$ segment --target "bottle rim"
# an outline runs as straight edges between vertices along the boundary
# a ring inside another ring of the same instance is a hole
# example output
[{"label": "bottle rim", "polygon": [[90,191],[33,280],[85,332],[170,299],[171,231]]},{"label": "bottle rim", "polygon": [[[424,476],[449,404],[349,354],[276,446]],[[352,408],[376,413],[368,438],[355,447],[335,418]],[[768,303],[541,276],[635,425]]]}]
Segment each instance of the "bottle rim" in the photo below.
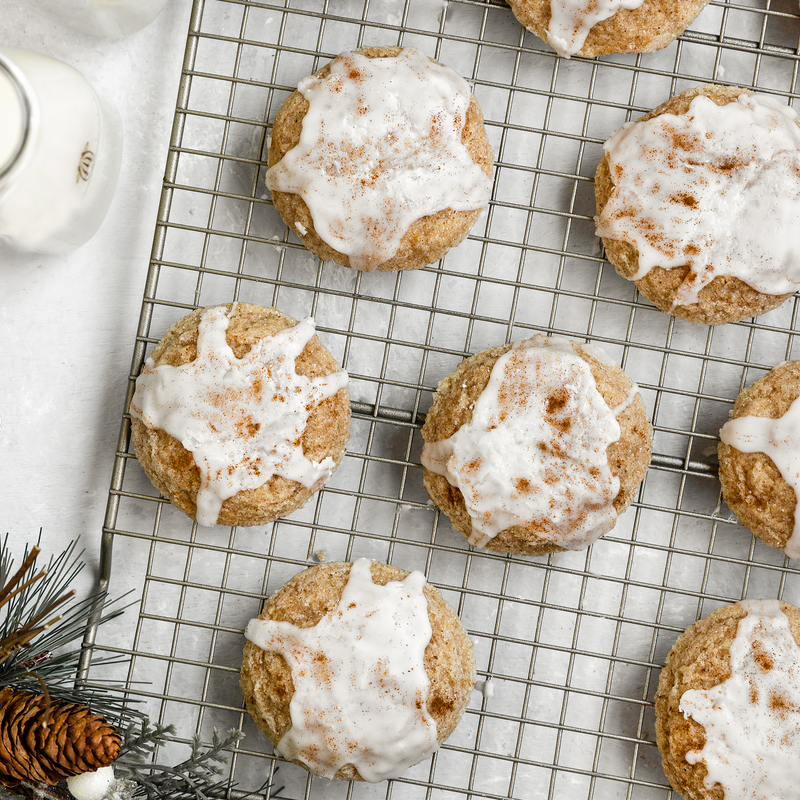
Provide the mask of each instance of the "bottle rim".
[{"label": "bottle rim", "polygon": [[0,74],[7,78],[17,94],[22,112],[23,122],[23,128],[16,149],[4,164],[0,165],[0,189],[5,188],[13,180],[15,175],[25,166],[33,147],[35,138],[35,132],[38,128],[38,111],[33,90],[24,74],[0,49]]}]

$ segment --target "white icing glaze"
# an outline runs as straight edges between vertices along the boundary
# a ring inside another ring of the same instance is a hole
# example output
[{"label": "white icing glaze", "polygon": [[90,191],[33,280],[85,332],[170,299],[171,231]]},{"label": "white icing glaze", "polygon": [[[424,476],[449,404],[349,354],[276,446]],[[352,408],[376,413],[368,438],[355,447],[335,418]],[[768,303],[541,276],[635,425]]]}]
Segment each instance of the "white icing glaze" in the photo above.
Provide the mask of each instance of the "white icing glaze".
[{"label": "white icing glaze", "polygon": [[680,699],[679,710],[705,728],[705,743],[702,749],[688,752],[686,758],[691,765],[703,761],[709,771],[703,785],[710,790],[717,783],[722,785],[726,800],[800,800],[800,783],[797,776],[800,759],[800,651],[792,636],[787,619],[777,600],[743,601],[748,616],[739,621],[736,637],[730,648],[731,678],[707,690],[689,690]]},{"label": "white icing glaze", "polygon": [[165,430],[191,452],[201,475],[196,517],[200,525],[215,525],[223,501],[245,489],[258,488],[276,474],[310,487],[331,474],[336,466],[329,456],[317,464],[304,455],[301,440],[311,409],[347,385],[348,377],[342,370],[313,380],[295,373],[295,361],[314,334],[314,320],[309,318],[256,343],[242,359],[236,357],[225,339],[229,320],[225,306],[206,308],[200,319],[196,359],[177,368],[166,364],[156,367],[149,358],[137,381],[130,413],[151,428]]},{"label": "white icing glaze", "polygon": [[569,340],[537,336],[517,343],[495,363],[488,384],[474,404],[472,418],[448,439],[424,444],[421,461],[426,468],[444,477],[461,491],[472,522],[471,544],[481,547],[507,527],[533,522],[542,527],[540,535],[566,549],[583,549],[613,527],[617,515],[612,504],[619,490],[619,480],[611,474],[606,452],[608,445],[619,439],[621,432],[613,413],[597,389],[588,364],[578,356]]},{"label": "white icing glaze", "polygon": [[634,382],[623,401],[613,408],[612,412],[616,418],[618,416],[624,411],[632,405],[636,398],[636,397],[640,395],[640,390],[638,385]]},{"label": "white icing glaze", "polygon": [[[784,480],[793,488],[796,494],[800,498],[800,396],[791,405],[784,415],[778,419],[748,415],[729,420],[723,426],[720,432],[720,437],[723,442],[742,452],[750,453],[759,452],[766,454],[775,464]],[[785,553],[791,558],[800,560],[800,516],[795,509],[795,519],[793,532],[784,549]]]},{"label": "white icing glaze", "polygon": [[415,220],[445,209],[468,210],[485,207],[490,197],[491,180],[473,160],[461,139],[471,95],[467,82],[452,69],[434,63],[417,49],[407,48],[393,58],[369,58],[356,53],[344,53],[332,61],[328,77],[308,76],[297,87],[309,104],[299,143],[266,173],[269,190],[299,194],[309,207],[317,234],[330,246],[349,257],[350,265],[363,270],[373,269],[394,255],[404,234]]},{"label": "white icing glaze", "polygon": [[695,97],[685,115],[663,114],[645,122],[627,123],[604,145],[614,187],[606,206],[596,220],[598,236],[630,242],[639,251],[639,270],[632,280],[643,278],[655,265],[667,268],[689,265],[692,271],[678,290],[675,305],[697,303],[698,292],[718,275],[734,276],[766,295],[791,293],[800,288],[800,131],[794,110],[767,97],[741,95],[737,101],[720,107],[704,96]]},{"label": "white icing glaze", "polygon": [[[602,364],[613,367],[619,367],[619,364],[601,348],[591,344],[584,343],[581,346],[584,352],[593,357]],[[639,387],[634,381],[624,400],[612,409],[613,414],[617,416],[629,407],[640,393]]]},{"label": "white icing glaze", "polygon": [[435,723],[426,706],[430,682],[424,666],[424,652],[432,633],[423,592],[426,577],[416,570],[401,582],[394,581],[380,587],[372,582],[369,560],[361,558],[353,564],[340,603],[313,627],[301,628],[287,622],[251,620],[244,635],[261,649],[280,653],[290,666],[295,691],[290,704],[292,726],[275,748],[283,757],[305,763],[313,773],[330,778],[344,765],[353,764],[363,779],[372,782],[398,777],[409,767],[429,757],[438,747]]},{"label": "white icing glaze", "polygon": [[588,343],[582,343],[581,347],[584,352],[606,366],[619,367],[619,363],[612,358],[605,350],[595,345]]},{"label": "white icing glaze", "polygon": [[581,49],[590,30],[598,23],[613,16],[621,9],[635,9],[641,6],[645,0],[550,0],[551,17],[547,32],[547,41],[559,54],[567,58],[576,53]]}]

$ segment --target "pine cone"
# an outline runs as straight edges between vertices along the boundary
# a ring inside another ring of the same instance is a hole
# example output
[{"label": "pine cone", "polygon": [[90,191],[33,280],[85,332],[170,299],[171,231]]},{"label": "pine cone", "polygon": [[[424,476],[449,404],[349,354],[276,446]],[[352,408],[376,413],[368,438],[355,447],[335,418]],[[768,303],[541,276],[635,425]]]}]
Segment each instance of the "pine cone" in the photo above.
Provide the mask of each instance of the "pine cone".
[{"label": "pine cone", "polygon": [[63,778],[99,769],[112,763],[119,756],[120,738],[116,731],[102,716],[92,713],[88,707],[60,700],[52,700],[46,721],[47,705],[45,696],[22,691],[15,691],[7,687],[0,691],[0,784],[12,789],[22,781],[41,781],[53,785]]}]

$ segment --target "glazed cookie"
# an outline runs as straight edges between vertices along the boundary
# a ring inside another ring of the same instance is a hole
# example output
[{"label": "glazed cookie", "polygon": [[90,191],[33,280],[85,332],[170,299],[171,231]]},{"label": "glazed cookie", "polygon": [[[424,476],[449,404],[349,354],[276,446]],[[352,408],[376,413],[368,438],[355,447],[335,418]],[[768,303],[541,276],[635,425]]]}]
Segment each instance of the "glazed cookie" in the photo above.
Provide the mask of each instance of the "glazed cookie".
[{"label": "glazed cookie", "polygon": [[638,387],[601,349],[563,339],[537,337],[481,352],[468,359],[440,383],[422,430],[425,443],[422,453],[425,486],[433,502],[448,515],[454,527],[474,545],[498,552],[531,555],[567,550],[582,550],[614,526],[617,516],[630,504],[650,462],[652,432]]},{"label": "glazed cookie", "polygon": [[662,671],[656,696],[656,734],[666,776],[674,790],[688,800],[762,800],[798,798],[797,769],[800,758],[800,609],[778,600],[744,601],[723,607],[689,627],[677,640]]},{"label": "glazed cookie", "polygon": [[719,475],[725,501],[741,522],[765,543],[784,552],[790,557],[800,561],[800,532],[798,528],[797,499],[800,491],[800,361],[783,363],[738,395],[730,419],[720,430],[721,442],[718,449],[720,466]]},{"label": "glazed cookie", "polygon": [[349,432],[348,378],[314,334],[313,318],[298,322],[274,308],[238,303],[199,309],[175,323],[154,350],[137,380],[131,407],[132,435],[137,457],[156,488],[178,508],[202,525],[255,525],[269,522],[302,506],[336,469],[343,455]]},{"label": "glazed cookie", "polygon": [[591,57],[610,53],[651,52],[665,47],[687,28],[709,0],[508,0],[515,16],[527,29],[551,45],[556,52],[565,57],[576,55]]},{"label": "glazed cookie", "polygon": [[294,761],[316,775],[337,779],[377,781],[398,777],[407,768],[429,757],[454,730],[467,704],[474,682],[473,646],[456,615],[420,572],[410,572],[361,558],[354,563],[331,563],[313,567],[295,576],[268,600],[259,616],[247,625],[241,681],[248,712],[284,758]]},{"label": "glazed cookie", "polygon": [[304,79],[279,110],[274,124],[268,154],[267,185],[281,217],[315,255],[361,270],[400,270],[417,268],[435,261],[464,239],[490,198],[493,156],[485,134],[481,111],[464,78],[412,48],[372,47],[339,56],[314,75]]},{"label": "glazed cookie", "polygon": [[608,141],[596,175],[597,233],[602,237],[608,259],[620,275],[634,281],[639,291],[661,310],[692,322],[716,325],[758,315],[778,306],[800,287],[800,263],[795,255],[800,247],[800,131],[794,111],[768,97],[752,95],[738,88],[706,85],[673,98],[636,122],[626,124]]}]

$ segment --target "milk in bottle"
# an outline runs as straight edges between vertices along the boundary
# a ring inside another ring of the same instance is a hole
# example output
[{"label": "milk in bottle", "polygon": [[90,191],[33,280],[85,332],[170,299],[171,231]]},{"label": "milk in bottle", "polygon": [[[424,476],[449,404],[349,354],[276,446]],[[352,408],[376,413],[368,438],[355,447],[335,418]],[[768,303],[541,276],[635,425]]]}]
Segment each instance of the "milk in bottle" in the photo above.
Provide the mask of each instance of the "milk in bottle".
[{"label": "milk in bottle", "polygon": [[100,226],[110,206],[120,169],[122,144],[122,128],[119,113],[111,103],[98,95],[79,72],[61,61],[40,54],[12,48],[0,47],[0,235],[20,249],[49,253],[62,253],[79,247],[91,238]]}]

